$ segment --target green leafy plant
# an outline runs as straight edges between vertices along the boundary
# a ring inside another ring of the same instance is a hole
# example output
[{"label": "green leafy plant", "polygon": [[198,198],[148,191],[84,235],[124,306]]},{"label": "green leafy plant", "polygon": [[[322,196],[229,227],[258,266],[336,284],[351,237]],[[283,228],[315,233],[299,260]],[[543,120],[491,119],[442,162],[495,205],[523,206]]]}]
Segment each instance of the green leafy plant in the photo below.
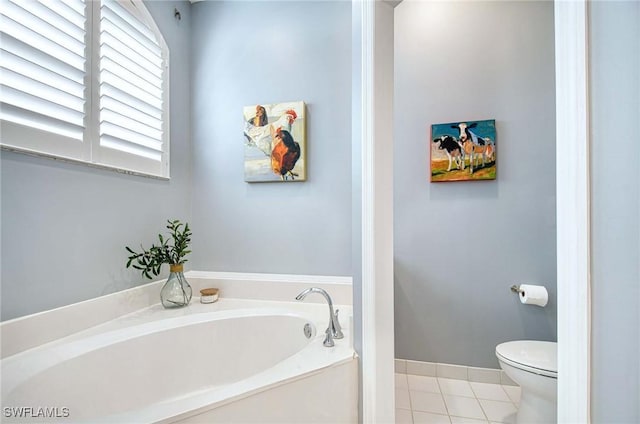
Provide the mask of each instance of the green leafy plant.
[{"label": "green leafy plant", "polygon": [[188,262],[184,257],[191,252],[188,248],[191,241],[191,232],[188,223],[182,223],[178,220],[168,220],[168,225],[165,227],[170,230],[170,237],[166,238],[160,234],[158,235],[159,245],[153,244],[149,249],[145,249],[141,244],[142,253],[136,252],[129,247],[125,247],[127,251],[132,254],[128,258],[126,268],[132,267],[141,271],[143,276],[150,279],[154,276],[159,275],[162,264],[176,265]]}]

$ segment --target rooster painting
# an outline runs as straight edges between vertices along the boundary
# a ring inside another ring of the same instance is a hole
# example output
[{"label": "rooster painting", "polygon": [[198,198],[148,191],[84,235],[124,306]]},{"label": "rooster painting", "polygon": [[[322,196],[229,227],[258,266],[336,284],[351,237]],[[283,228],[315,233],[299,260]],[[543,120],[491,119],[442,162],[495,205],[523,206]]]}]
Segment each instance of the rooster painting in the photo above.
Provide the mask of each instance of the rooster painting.
[{"label": "rooster painting", "polygon": [[291,103],[265,104],[244,107],[245,171],[245,181],[250,182],[283,181],[306,181],[305,144],[305,106],[303,102],[289,102]]}]

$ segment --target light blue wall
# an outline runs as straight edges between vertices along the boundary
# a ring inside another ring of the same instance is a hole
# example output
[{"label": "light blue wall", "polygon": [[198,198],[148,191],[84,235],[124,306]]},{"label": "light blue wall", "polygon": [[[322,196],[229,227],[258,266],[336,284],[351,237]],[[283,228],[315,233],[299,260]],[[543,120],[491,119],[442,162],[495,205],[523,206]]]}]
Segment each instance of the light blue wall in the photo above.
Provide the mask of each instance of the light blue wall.
[{"label": "light blue wall", "polygon": [[[193,60],[191,77],[193,102],[193,267],[202,270],[343,275],[351,275],[351,4],[347,2],[232,2],[197,2],[193,6]],[[308,181],[304,182],[282,183],[245,183],[243,165],[242,107],[259,103],[274,103],[301,100],[307,104]]]},{"label": "light blue wall", "polygon": [[[395,10],[395,221],[395,304],[396,358],[498,368],[493,349],[500,342],[521,339],[556,340],[555,129],[554,36],[553,2],[421,2],[403,1]],[[497,180],[429,184],[430,124],[496,118],[497,134]],[[549,291],[550,301],[546,308],[522,305],[508,287],[521,283],[544,284]]]},{"label": "light blue wall", "polygon": [[[168,218],[191,219],[190,68],[189,32],[191,16],[189,2],[147,2],[147,5],[170,48],[171,64],[171,181],[165,181],[133,176],[4,151],[1,152],[1,179],[2,269],[1,274],[2,320],[8,319],[69,304],[128,288],[145,282],[138,274],[125,269],[127,253],[123,246],[152,242]],[[183,21],[177,22],[173,16],[175,6],[181,11]]]},{"label": "light blue wall", "polygon": [[640,297],[640,137],[637,132],[640,119],[640,3],[633,1],[621,2],[590,2],[589,20],[591,126],[592,256],[592,418],[594,423],[640,423]]},{"label": "light blue wall", "polygon": [[[190,221],[194,231],[194,251],[188,269],[351,275],[351,5],[344,2],[214,2],[198,3],[153,1],[146,3],[169,44],[171,59],[171,181],[162,181],[2,151],[2,320],[76,302],[138,285],[145,281],[134,272],[123,269],[126,256],[123,246],[152,241],[168,217]],[[245,184],[242,179],[242,107],[248,103],[304,100],[307,104],[308,182],[292,184]],[[174,6],[183,14],[180,23],[173,18]]]}]

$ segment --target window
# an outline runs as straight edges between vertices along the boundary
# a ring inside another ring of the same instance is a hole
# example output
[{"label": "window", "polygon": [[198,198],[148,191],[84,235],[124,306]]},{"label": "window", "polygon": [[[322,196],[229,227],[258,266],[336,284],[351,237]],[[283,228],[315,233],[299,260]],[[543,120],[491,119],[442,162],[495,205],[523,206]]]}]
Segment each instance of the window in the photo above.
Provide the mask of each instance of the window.
[{"label": "window", "polygon": [[135,0],[118,1],[114,0],[91,1],[75,0],[2,0],[0,8],[1,47],[2,63],[0,69],[0,121],[2,128],[0,143],[4,148],[31,153],[35,153],[161,177],[169,177],[168,49],[157,27],[142,2]]}]

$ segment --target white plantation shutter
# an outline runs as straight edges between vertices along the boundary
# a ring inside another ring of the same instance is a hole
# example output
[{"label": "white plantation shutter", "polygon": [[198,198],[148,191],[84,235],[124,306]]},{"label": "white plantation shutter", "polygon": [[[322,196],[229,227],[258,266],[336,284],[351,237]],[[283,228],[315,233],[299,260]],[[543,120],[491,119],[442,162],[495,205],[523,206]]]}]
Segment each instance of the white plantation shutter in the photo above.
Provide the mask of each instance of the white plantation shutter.
[{"label": "white plantation shutter", "polygon": [[85,80],[86,58],[85,52],[86,24],[86,7],[82,0],[47,1],[1,0],[0,5],[0,26],[1,30],[0,57],[0,118],[2,122],[2,145],[42,153],[55,153],[60,156],[83,160],[87,154],[83,142],[85,135]]},{"label": "white plantation shutter", "polygon": [[0,143],[3,147],[83,161],[133,172],[163,177],[169,177],[168,49],[156,25],[140,0],[103,0],[99,1],[69,0],[1,0],[1,33],[0,120],[2,132]]},{"label": "white plantation shutter", "polygon": [[137,8],[137,4],[130,1],[101,0],[100,7],[99,93],[100,103],[99,121],[100,155],[103,161],[121,160],[125,157],[151,173],[162,174],[167,168],[167,157],[166,120],[164,116],[166,97],[166,48],[162,39],[151,26],[152,21],[144,18],[143,10]]}]

